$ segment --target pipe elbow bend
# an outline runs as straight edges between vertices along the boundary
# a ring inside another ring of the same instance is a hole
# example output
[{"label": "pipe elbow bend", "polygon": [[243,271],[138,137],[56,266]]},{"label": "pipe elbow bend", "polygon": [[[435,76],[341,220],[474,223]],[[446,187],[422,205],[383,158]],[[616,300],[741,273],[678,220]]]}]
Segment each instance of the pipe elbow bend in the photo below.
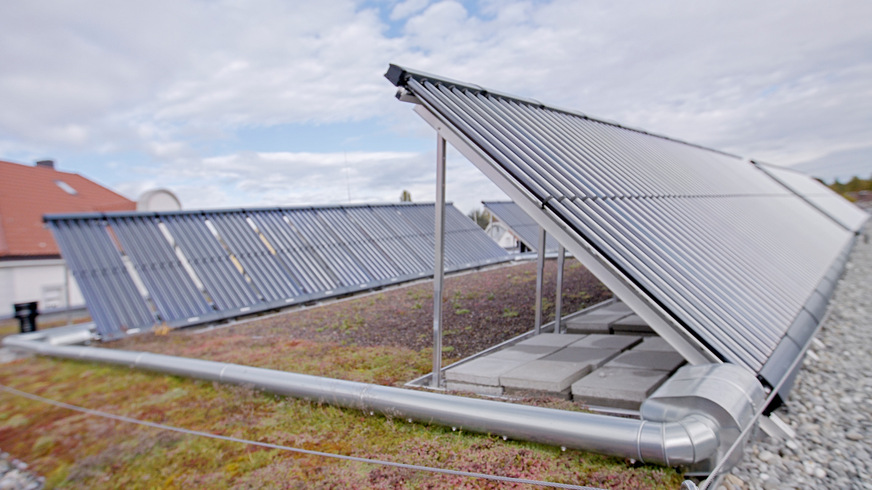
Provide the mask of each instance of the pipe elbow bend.
[{"label": "pipe elbow bend", "polygon": [[667,466],[692,465],[708,460],[716,456],[720,443],[718,423],[711,418],[698,414],[693,414],[673,422],[644,422],[640,425],[637,443],[639,461],[660,464]]}]

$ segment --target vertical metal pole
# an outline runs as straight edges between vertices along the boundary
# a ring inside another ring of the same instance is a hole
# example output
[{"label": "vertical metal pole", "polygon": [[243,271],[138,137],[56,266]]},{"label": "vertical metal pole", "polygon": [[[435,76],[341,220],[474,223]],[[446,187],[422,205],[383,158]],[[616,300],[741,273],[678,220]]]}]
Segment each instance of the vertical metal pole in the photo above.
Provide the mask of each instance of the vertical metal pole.
[{"label": "vertical metal pole", "polygon": [[64,265],[64,282],[65,304],[67,320],[67,325],[72,325],[72,315],[70,303],[71,302],[70,287],[69,269],[67,265],[65,260],[63,261]]},{"label": "vertical metal pole", "polygon": [[433,367],[431,384],[435,389],[441,386],[442,319],[442,307],[444,268],[445,184],[446,150],[446,141],[441,135],[437,135],[437,156],[435,222],[435,233],[434,237],[435,245],[434,278],[433,341]]},{"label": "vertical metal pole", "polygon": [[542,323],[542,305],[544,274],[544,266],[546,235],[544,228],[540,227],[539,230],[538,249],[537,272],[536,288],[535,321],[534,334],[539,336]]},{"label": "vertical metal pole", "polygon": [[562,297],[563,279],[565,255],[565,248],[561,244],[558,249],[557,264],[556,292],[555,305],[555,316],[554,333],[563,333],[561,321],[562,311]]}]

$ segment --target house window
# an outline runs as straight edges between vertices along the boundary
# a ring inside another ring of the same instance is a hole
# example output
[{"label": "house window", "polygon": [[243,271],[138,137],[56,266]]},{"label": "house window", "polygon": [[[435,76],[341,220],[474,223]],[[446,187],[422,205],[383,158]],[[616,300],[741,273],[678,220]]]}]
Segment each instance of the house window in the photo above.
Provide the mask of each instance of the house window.
[{"label": "house window", "polygon": [[64,304],[64,285],[44,285],[42,288],[42,300],[39,306],[43,309],[50,309],[61,308]]},{"label": "house window", "polygon": [[78,193],[72,186],[65,182],[60,180],[55,180],[56,185],[66,192],[71,195],[77,195]]}]

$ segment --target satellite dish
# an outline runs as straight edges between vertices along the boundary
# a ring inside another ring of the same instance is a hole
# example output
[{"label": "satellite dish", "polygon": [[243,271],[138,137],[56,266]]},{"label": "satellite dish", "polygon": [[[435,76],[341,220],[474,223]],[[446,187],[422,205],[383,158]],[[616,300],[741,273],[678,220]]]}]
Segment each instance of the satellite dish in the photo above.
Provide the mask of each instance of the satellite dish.
[{"label": "satellite dish", "polygon": [[178,211],[182,209],[181,202],[175,194],[166,189],[156,189],[145,192],[141,195],[137,202],[137,211],[150,211],[154,212],[161,211]]}]

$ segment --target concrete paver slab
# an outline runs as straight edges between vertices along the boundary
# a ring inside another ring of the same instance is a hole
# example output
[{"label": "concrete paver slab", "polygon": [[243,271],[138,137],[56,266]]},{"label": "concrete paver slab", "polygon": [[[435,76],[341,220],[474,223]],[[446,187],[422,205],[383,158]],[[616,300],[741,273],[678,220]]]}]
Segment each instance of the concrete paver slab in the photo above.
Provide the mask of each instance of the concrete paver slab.
[{"label": "concrete paver slab", "polygon": [[617,311],[608,307],[604,307],[574,317],[568,321],[574,324],[584,324],[582,323],[596,324],[600,323],[609,324],[622,318],[632,313],[628,311]]},{"label": "concrete paver slab", "polygon": [[511,388],[504,388],[504,394],[508,396],[525,397],[546,397],[557,398],[565,400],[571,400],[571,391],[569,387],[564,390],[559,392],[535,390]]},{"label": "concrete paver slab", "polygon": [[587,323],[574,320],[564,321],[563,324],[566,332],[572,334],[591,334],[596,333],[607,334],[611,332],[610,328],[607,323]]},{"label": "concrete paver slab", "polygon": [[565,321],[567,332],[574,333],[608,333],[611,324],[632,313],[632,312],[624,303],[618,302],[614,302],[606,306],[601,307],[580,315],[575,316]]},{"label": "concrete paver slab", "polygon": [[540,360],[555,361],[569,363],[585,363],[592,364],[594,368],[602,365],[619,354],[621,352],[619,348],[602,348],[586,347],[576,346],[574,344],[542,358]]},{"label": "concrete paver slab", "polygon": [[647,325],[646,323],[640,316],[633,312],[629,312],[627,315],[620,317],[622,318],[613,323],[613,327],[615,324],[628,325],[636,325],[640,326]]},{"label": "concrete paver slab", "polygon": [[453,382],[495,386],[499,386],[499,379],[502,374],[524,363],[526,360],[497,359],[490,356],[486,356],[449,369],[445,371],[445,376],[446,382]]},{"label": "concrete paver slab", "polygon": [[592,311],[609,311],[617,313],[626,313],[624,314],[632,313],[632,309],[624,303],[620,301],[615,301],[610,304],[601,308]]},{"label": "concrete paver slab", "polygon": [[541,346],[564,347],[578,340],[582,339],[586,335],[572,334],[567,333],[565,334],[544,333],[530,338],[516,344],[518,346]]},{"label": "concrete paver slab", "polygon": [[562,348],[561,346],[541,345],[515,345],[510,347],[503,349],[488,355],[487,358],[508,360],[527,361],[539,358],[557,351]]},{"label": "concrete paver slab", "polygon": [[590,364],[540,360],[529,362],[503,374],[500,378],[500,383],[507,389],[536,390],[546,392],[559,392],[567,389],[575,382],[590,372],[592,368]]},{"label": "concrete paver slab", "polygon": [[501,386],[494,386],[446,381],[446,389],[449,391],[456,391],[476,393],[476,394],[492,396],[502,396],[504,393],[504,388]]},{"label": "concrete paver slab", "polygon": [[661,371],[670,373],[675,371],[678,367],[684,363],[684,358],[676,352],[663,351],[639,350],[633,350],[624,352],[608,362],[604,367],[617,367],[635,369],[645,369]]},{"label": "concrete paver slab", "polygon": [[570,345],[572,347],[591,347],[596,348],[624,350],[640,342],[642,337],[629,335],[618,335],[592,334],[581,339]]},{"label": "concrete paver slab", "polygon": [[642,318],[635,314],[630,314],[614,322],[610,326],[611,330],[616,333],[631,332],[648,333],[654,331]]},{"label": "concrete paver slab", "polygon": [[656,336],[648,336],[643,338],[642,342],[631,349],[635,351],[643,350],[650,351],[660,351],[675,352],[675,349],[667,342],[663,338]]},{"label": "concrete paver slab", "polygon": [[516,389],[533,390],[556,393],[561,392],[569,388],[571,384],[603,364],[609,359],[614,357],[620,352],[616,349],[578,348],[568,347],[545,357],[527,362],[507,372],[500,376],[500,384],[507,389]]},{"label": "concrete paver slab", "polygon": [[668,378],[669,374],[663,371],[602,367],[584,377],[572,384],[571,389],[574,400],[590,405],[637,410],[644,400]]}]

